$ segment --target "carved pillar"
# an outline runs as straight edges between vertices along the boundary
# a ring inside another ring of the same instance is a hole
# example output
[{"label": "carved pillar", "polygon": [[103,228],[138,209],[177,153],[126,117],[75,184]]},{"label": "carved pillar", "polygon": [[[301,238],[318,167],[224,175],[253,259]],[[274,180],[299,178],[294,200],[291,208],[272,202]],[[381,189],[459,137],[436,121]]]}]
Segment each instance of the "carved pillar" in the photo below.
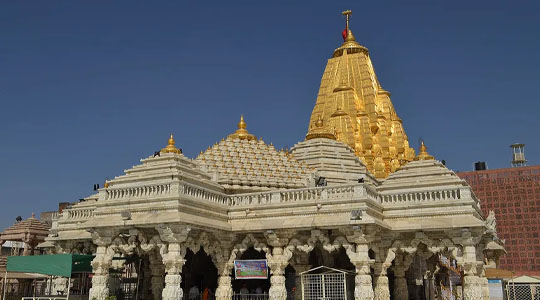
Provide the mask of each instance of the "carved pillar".
[{"label": "carved pillar", "polygon": [[287,297],[287,293],[285,285],[285,269],[291,256],[286,254],[283,247],[273,247],[271,255],[267,254],[268,264],[271,271],[271,279],[270,277],[271,286],[269,290],[269,300],[285,300]]},{"label": "carved pillar", "polygon": [[393,295],[395,300],[408,300],[408,290],[407,281],[405,276],[405,272],[406,272],[412,260],[410,257],[405,254],[401,254],[397,256],[396,255],[394,271],[395,281]]},{"label": "carved pillar", "polygon": [[159,233],[161,240],[168,243],[165,251],[165,247],[161,250],[163,262],[165,266],[165,287],[162,292],[162,300],[179,300],[183,299],[183,292],[180,286],[182,268],[185,263],[184,257],[186,252],[186,248],[183,244],[188,239],[188,235],[191,230],[190,226],[182,225],[169,225],[161,224],[156,227],[156,229]]},{"label": "carved pillar", "polygon": [[482,289],[482,299],[484,300],[488,300],[490,299],[489,292],[489,283],[487,278],[485,277],[481,277],[479,278]]},{"label": "carved pillar", "polygon": [[347,251],[352,264],[354,265],[356,270],[355,283],[355,300],[374,300],[374,293],[372,285],[372,281],[370,273],[370,268],[372,261],[369,257],[368,251],[369,251],[368,243],[356,244],[356,251]]},{"label": "carved pillar", "polygon": [[157,252],[154,252],[149,255],[150,265],[150,275],[151,279],[150,279],[152,294],[154,300],[160,300],[162,291],[164,287],[164,279],[165,269],[160,256]]},{"label": "carved pillar", "polygon": [[293,232],[282,232],[276,233],[272,231],[265,232],[265,234],[268,244],[272,246],[271,253],[267,253],[266,255],[271,274],[270,280],[271,284],[269,291],[269,300],[285,300],[287,297],[287,292],[285,284],[285,268],[287,267],[289,259],[292,257],[292,250],[286,247]]},{"label": "carved pillar", "polygon": [[106,246],[102,245],[97,246],[96,255],[92,262],[92,266],[94,274],[92,278],[92,287],[89,292],[89,299],[104,300],[109,296],[109,290],[108,286],[109,276],[109,268],[111,267],[112,263],[113,254],[111,249]]},{"label": "carved pillar", "polygon": [[182,247],[179,243],[170,243],[168,246],[168,252],[163,258],[163,262],[165,266],[165,287],[162,292],[162,300],[179,300],[183,299],[183,292],[180,286],[181,280],[181,276],[182,268],[185,263],[184,255],[185,256],[186,249]]},{"label": "carved pillar", "polygon": [[377,262],[374,266],[375,276],[375,282],[374,299],[379,300],[390,300],[390,295],[389,284],[387,274],[387,270],[392,264],[392,262],[396,256],[396,248],[386,248],[380,247],[377,256]]},{"label": "carved pillar", "polygon": [[461,236],[454,239],[454,242],[461,244],[463,247],[463,255],[459,262],[459,264],[464,268],[463,289],[463,296],[464,300],[475,300],[482,299],[482,283],[478,274],[478,267],[482,265],[477,261],[476,254],[476,250],[475,245],[479,242],[479,238],[474,236],[470,230],[465,229],[461,231]]},{"label": "carved pillar", "polygon": [[218,285],[215,294],[216,300],[225,300],[232,299],[233,294],[231,272],[234,266],[234,260],[236,257],[238,250],[234,248],[231,252],[232,245],[231,241],[227,240],[226,242],[222,240],[219,244],[221,249],[216,249],[213,257],[215,261],[216,268],[218,269]]},{"label": "carved pillar", "polygon": [[374,267],[375,275],[375,279],[374,300],[390,300],[390,294],[389,285],[386,268],[383,263],[376,263]]}]

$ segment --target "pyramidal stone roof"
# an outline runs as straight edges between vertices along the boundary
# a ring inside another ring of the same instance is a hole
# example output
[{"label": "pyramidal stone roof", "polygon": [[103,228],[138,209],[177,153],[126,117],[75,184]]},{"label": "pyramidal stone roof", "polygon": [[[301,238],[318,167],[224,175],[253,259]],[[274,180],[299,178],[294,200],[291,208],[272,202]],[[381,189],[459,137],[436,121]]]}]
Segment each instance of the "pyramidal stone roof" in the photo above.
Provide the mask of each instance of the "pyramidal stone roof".
[{"label": "pyramidal stone roof", "polygon": [[399,170],[391,174],[377,189],[381,192],[391,192],[395,190],[402,190],[404,189],[413,190],[417,188],[425,189],[431,186],[437,189],[446,188],[444,187],[453,188],[464,186],[468,187],[468,184],[439,161],[427,153],[427,149],[423,142],[420,148],[420,152],[414,161],[408,163]]},{"label": "pyramidal stone roof", "polygon": [[14,224],[6,229],[0,233],[0,240],[5,241],[25,241],[28,237],[27,235],[33,236],[34,240],[38,242],[43,241],[49,232],[49,226],[35,218],[34,213],[30,218]]},{"label": "pyramidal stone roof", "polygon": [[142,163],[124,171],[124,175],[118,176],[111,180],[106,181],[105,188],[121,188],[149,184],[168,182],[172,180],[181,180],[185,182],[200,185],[213,190],[219,191],[223,191],[222,187],[213,181],[210,175],[200,170],[199,164],[183,155],[181,149],[176,148],[173,136],[171,134],[167,146],[158,153],[145,159],[141,159]]},{"label": "pyramidal stone roof", "polygon": [[367,170],[365,166],[358,157],[354,155],[354,150],[342,142],[327,138],[312,138],[295,144],[291,151],[291,156],[297,160],[304,163],[310,167],[316,170],[318,176],[324,177],[329,185],[335,184],[358,183],[358,179],[364,179],[365,181],[376,182],[376,180]]},{"label": "pyramidal stone roof", "polygon": [[312,171],[308,166],[290,157],[283,151],[277,151],[272,144],[268,145],[261,139],[257,140],[255,136],[246,131],[246,125],[242,117],[237,131],[226,138],[215,144],[196,158],[196,161],[204,172],[216,174],[216,181],[223,186],[228,193],[251,192],[280,188],[299,188],[308,186]]}]

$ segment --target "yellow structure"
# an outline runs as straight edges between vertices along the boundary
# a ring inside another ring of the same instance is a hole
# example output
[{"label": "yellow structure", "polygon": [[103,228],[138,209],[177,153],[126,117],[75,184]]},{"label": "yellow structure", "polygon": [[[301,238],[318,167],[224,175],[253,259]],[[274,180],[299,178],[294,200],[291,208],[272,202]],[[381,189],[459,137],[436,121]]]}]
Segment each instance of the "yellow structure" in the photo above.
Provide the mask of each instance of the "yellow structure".
[{"label": "yellow structure", "polygon": [[390,93],[382,88],[377,78],[367,49],[356,42],[355,38],[349,27],[349,17],[352,11],[345,11],[346,23],[344,43],[334,51],[333,56],[329,59],[323,75],[316,103],[312,113],[308,130],[307,138],[323,131],[318,125],[323,124],[325,132],[334,134],[336,139],[350,146],[371,172],[378,178],[385,178],[400,167],[415,158],[415,152],[409,145],[408,139],[402,125],[402,121],[397,115],[390,98]]},{"label": "yellow structure", "polygon": [[171,133],[170,137],[168,140],[168,145],[159,152],[168,153],[175,153],[179,154],[183,152],[175,146],[175,141],[173,137],[173,134]]}]

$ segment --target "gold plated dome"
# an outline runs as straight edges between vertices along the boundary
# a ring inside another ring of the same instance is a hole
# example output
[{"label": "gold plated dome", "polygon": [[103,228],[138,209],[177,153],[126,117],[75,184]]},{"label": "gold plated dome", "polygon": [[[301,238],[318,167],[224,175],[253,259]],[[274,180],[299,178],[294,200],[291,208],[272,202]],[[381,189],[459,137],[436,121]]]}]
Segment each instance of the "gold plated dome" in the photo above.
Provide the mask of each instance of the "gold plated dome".
[{"label": "gold plated dome", "polygon": [[179,154],[183,152],[179,149],[175,147],[175,141],[173,137],[173,134],[171,133],[170,137],[168,140],[168,145],[159,152],[166,153],[174,153]]},{"label": "gold plated dome", "polygon": [[241,117],[239,124],[238,122],[238,128],[235,133],[232,134],[228,136],[228,138],[237,139],[244,140],[242,139],[251,140],[257,140],[256,136],[253,135],[248,132],[246,128],[247,126],[246,122],[245,122],[242,114]]},{"label": "gold plated dome", "polygon": [[414,159],[415,161],[422,160],[434,160],[434,157],[430,155],[427,151],[427,147],[425,146],[424,141],[422,141],[420,147],[420,152]]}]

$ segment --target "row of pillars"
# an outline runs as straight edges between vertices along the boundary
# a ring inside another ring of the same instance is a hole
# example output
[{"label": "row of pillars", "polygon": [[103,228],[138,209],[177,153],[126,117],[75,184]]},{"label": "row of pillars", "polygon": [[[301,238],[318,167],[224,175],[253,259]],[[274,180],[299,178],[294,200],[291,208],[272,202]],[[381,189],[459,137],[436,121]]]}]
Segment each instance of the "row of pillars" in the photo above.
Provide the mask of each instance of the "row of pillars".
[{"label": "row of pillars", "polygon": [[[390,294],[387,270],[391,263],[375,262],[370,258],[368,253],[369,249],[368,244],[358,244],[347,251],[350,261],[356,268],[354,296],[355,300],[390,300]],[[162,255],[160,263],[156,255],[150,257],[152,272],[151,285],[155,300],[167,300],[183,300],[183,292],[180,285],[182,268],[185,263],[185,251],[179,243],[169,243],[167,253]],[[291,251],[285,251],[285,247],[273,246],[271,253],[267,253],[268,265],[271,271],[269,296],[270,300],[284,300],[288,297],[285,285],[285,270],[292,255]],[[475,250],[473,245],[469,245],[464,248],[464,257],[465,274],[463,282],[463,294],[465,300],[489,299],[489,292],[486,278],[477,276]],[[109,294],[109,269],[112,263],[112,255],[108,253],[106,246],[98,246],[96,256],[92,263],[94,274],[89,299],[96,300],[105,300]],[[233,266],[229,258],[224,256],[217,260],[218,277],[218,286],[216,290],[216,300],[231,300],[233,295],[231,273]],[[408,295],[407,281],[404,275],[409,266],[403,262],[403,255],[397,255],[394,264],[395,287],[393,293],[395,300],[408,300]],[[298,274],[309,269],[309,264],[293,264]],[[374,285],[372,281],[371,270],[372,266],[374,270]],[[165,272],[165,283],[164,287],[162,277]],[[296,288],[300,287],[299,281]]]}]

